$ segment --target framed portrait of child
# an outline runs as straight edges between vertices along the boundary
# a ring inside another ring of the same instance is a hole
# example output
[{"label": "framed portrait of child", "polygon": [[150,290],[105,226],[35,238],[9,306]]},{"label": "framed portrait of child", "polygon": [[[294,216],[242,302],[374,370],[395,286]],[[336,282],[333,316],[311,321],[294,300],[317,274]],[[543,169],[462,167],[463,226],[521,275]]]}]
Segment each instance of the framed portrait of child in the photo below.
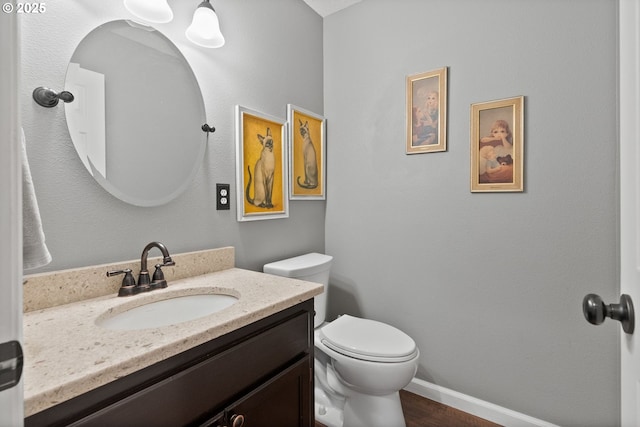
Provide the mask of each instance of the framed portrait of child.
[{"label": "framed portrait of child", "polygon": [[412,75],[406,77],[406,153],[411,154],[446,151],[447,147],[447,137],[446,133],[447,125],[447,67]]},{"label": "framed portrait of child", "polygon": [[470,143],[471,161],[471,192],[523,192],[523,171],[524,159],[523,146],[524,96],[511,98],[473,104],[471,106],[471,139]]}]

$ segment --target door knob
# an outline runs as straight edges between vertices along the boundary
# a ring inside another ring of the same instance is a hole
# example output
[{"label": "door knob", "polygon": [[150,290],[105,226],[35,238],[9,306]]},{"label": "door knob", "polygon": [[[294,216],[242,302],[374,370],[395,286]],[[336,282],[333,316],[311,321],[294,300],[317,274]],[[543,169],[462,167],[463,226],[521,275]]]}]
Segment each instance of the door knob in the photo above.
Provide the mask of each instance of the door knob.
[{"label": "door knob", "polygon": [[607,317],[620,321],[624,332],[628,334],[632,334],[634,330],[634,313],[633,304],[630,296],[625,294],[621,295],[619,304],[611,304],[607,305],[602,301],[601,297],[595,294],[587,294],[583,300],[583,312],[587,321],[595,325],[602,324]]}]

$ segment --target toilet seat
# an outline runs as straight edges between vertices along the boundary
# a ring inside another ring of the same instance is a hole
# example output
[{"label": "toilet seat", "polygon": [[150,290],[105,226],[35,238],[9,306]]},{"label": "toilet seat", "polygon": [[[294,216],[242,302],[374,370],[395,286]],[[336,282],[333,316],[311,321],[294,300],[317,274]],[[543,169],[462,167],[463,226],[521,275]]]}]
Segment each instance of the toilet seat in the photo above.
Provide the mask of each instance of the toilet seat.
[{"label": "toilet seat", "polygon": [[408,361],[417,356],[417,348],[414,340],[405,333],[394,327],[381,322],[368,319],[364,319],[348,315],[343,315],[320,329],[320,339],[325,346],[343,355],[367,361],[393,363]]}]

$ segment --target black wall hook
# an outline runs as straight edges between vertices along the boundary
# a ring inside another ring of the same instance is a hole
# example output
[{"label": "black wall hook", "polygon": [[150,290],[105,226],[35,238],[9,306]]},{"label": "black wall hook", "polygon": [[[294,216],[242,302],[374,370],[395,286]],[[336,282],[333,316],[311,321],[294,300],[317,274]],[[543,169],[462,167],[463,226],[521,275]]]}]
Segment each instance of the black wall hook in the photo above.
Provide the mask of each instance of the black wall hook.
[{"label": "black wall hook", "polygon": [[201,128],[204,132],[211,133],[215,132],[215,127],[211,127],[207,123],[203,124]]},{"label": "black wall hook", "polygon": [[73,102],[74,98],[73,94],[67,91],[62,91],[58,93],[51,89],[44,87],[39,87],[34,90],[32,95],[34,100],[40,105],[44,107],[49,108],[56,106],[60,100],[66,103]]}]

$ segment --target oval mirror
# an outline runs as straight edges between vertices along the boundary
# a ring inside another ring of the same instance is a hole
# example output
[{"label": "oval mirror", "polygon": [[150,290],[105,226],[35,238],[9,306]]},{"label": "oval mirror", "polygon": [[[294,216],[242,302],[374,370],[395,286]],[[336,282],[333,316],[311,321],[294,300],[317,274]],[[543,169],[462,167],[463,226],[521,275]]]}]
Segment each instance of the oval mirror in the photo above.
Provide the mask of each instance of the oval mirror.
[{"label": "oval mirror", "polygon": [[183,192],[197,173],[205,153],[206,133],[200,128],[205,122],[204,101],[195,76],[183,55],[169,39],[155,29],[125,20],[107,22],[93,30],[80,42],[71,59],[66,76],[65,89],[74,94],[74,102],[64,104],[67,124],[74,146],[85,167],[98,183],[109,192],[123,201],[138,206],[157,206],[168,202]]}]

